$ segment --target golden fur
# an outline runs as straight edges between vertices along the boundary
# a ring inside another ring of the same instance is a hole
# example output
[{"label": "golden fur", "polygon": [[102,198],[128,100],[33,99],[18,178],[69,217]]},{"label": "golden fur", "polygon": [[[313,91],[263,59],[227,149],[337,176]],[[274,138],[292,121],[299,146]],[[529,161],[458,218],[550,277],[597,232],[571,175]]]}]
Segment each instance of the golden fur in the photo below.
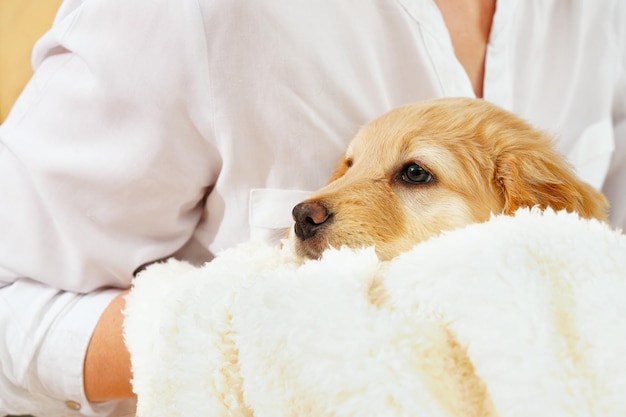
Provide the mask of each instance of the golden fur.
[{"label": "golden fur", "polygon": [[387,260],[410,248],[417,243],[442,232],[489,219],[492,213],[513,214],[518,208],[536,206],[577,212],[582,216],[606,220],[608,202],[602,194],[578,179],[562,156],[555,151],[549,137],[516,116],[482,100],[463,98],[449,98],[407,105],[391,110],[363,127],[349,145],[345,155],[328,184],[312,196],[295,207],[293,212],[296,223],[291,235],[297,252],[301,257],[318,258],[327,247],[351,247],[374,246],[381,260]]}]

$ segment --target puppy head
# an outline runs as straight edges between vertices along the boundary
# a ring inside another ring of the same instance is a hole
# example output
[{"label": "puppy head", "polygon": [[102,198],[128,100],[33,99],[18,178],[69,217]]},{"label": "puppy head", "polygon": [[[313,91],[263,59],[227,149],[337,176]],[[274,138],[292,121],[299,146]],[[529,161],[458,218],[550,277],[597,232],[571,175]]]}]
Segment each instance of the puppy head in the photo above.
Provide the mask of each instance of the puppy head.
[{"label": "puppy head", "polygon": [[441,232],[488,220],[492,213],[513,214],[518,208],[536,206],[577,212],[584,217],[606,218],[607,202],[603,195],[578,179],[562,157],[554,149],[549,138],[514,115],[481,100],[458,98],[442,99],[399,107],[385,114],[363,127],[352,141],[328,184],[293,210],[295,225],[290,236],[299,256],[317,259],[327,247],[352,247],[375,246],[379,257],[386,260]]}]

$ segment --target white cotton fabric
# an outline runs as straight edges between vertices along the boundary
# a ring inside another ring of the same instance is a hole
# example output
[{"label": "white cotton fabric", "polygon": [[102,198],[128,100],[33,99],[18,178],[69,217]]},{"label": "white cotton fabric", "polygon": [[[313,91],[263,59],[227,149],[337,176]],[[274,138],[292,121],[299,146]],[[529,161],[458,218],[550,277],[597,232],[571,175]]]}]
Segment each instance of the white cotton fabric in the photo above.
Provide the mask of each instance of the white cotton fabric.
[{"label": "white cotton fabric", "polygon": [[249,243],[223,253],[200,269],[174,260],[152,266],[139,275],[127,300],[125,333],[132,360],[139,417],[249,416],[274,417],[299,415],[348,417],[411,416],[466,416],[505,417],[542,415],[576,417],[626,415],[626,357],[626,327],[619,324],[626,313],[626,236],[599,222],[579,219],[575,214],[519,210],[514,217],[502,216],[427,240],[388,263],[379,263],[373,250],[328,250],[321,260],[295,264],[289,250]]},{"label": "white cotton fabric", "polygon": [[[286,208],[325,183],[350,138],[362,124],[397,105],[444,96],[473,96],[470,82],[455,56],[443,19],[431,0],[320,0],[316,1],[238,0],[65,0],[51,30],[37,44],[33,56],[35,74],[0,130],[0,338],[6,348],[0,349],[0,413],[44,415],[71,400],[82,404],[81,414],[107,415],[86,405],[80,385],[61,382],[78,376],[91,331],[109,296],[93,295],[93,304],[79,315],[72,311],[78,304],[67,299],[67,308],[54,308],[49,297],[80,297],[77,293],[129,287],[134,271],[145,264],[174,254],[200,262],[217,252],[251,238],[274,240],[281,236]],[[626,215],[626,4],[622,0],[499,1],[487,52],[484,97],[554,135],[558,149],[569,158],[581,177],[606,192],[612,202],[612,225],[625,227]],[[65,337],[56,330],[71,327],[75,333],[59,361],[36,367],[41,357],[50,357],[49,341]],[[270,190],[281,197],[256,199],[253,190]]]}]

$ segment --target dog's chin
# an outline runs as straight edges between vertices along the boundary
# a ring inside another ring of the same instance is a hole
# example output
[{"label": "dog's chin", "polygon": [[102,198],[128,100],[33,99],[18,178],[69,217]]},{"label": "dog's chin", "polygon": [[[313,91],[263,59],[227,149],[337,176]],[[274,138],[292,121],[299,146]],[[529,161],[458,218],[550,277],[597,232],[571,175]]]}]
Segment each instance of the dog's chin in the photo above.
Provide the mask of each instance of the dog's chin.
[{"label": "dog's chin", "polygon": [[321,258],[323,253],[328,247],[320,243],[318,239],[308,239],[304,241],[294,236],[294,247],[296,255],[303,259],[317,260]]},{"label": "dog's chin", "polygon": [[292,227],[287,237],[285,244],[289,246],[292,253],[294,253],[301,261],[310,260],[317,260],[321,258],[324,251],[329,248],[328,242],[324,241],[323,236],[314,236],[307,239],[303,240],[296,236],[293,227]]}]

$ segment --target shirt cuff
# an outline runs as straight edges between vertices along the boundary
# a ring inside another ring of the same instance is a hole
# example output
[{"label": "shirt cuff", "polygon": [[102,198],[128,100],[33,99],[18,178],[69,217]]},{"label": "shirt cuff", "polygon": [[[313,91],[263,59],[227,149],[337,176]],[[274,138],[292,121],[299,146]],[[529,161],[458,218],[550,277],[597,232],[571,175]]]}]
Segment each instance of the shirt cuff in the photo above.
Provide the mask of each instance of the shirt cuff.
[{"label": "shirt cuff", "polygon": [[100,403],[89,403],[84,392],[83,375],[83,369],[86,351],[94,329],[102,313],[110,303],[120,292],[119,290],[103,290],[87,294],[59,293],[55,302],[63,304],[63,309],[48,330],[45,338],[40,346],[36,362],[37,371],[35,372],[47,396],[57,399],[64,405],[66,413],[79,415],[90,416],[109,415],[118,402]]}]

